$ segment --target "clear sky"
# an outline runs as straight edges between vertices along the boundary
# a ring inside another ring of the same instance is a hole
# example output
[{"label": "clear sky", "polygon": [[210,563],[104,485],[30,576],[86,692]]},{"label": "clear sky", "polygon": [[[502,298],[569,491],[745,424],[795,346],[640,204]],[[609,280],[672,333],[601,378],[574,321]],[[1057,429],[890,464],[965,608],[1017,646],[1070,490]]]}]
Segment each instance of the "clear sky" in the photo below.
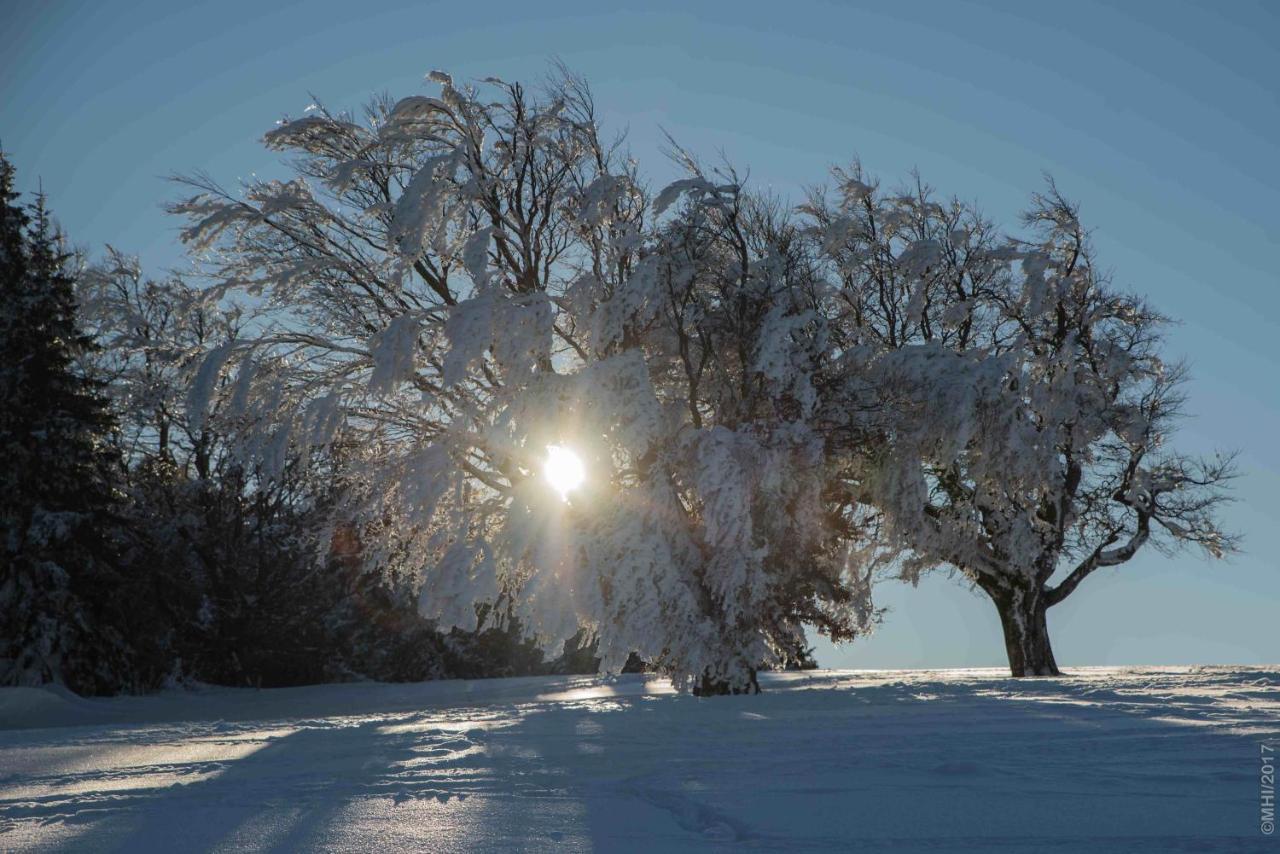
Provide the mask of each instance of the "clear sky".
[{"label": "clear sky", "polygon": [[[1183,323],[1171,333],[1172,352],[1190,358],[1196,372],[1182,444],[1191,451],[1240,448],[1242,476],[1228,522],[1245,536],[1245,554],[1226,563],[1149,554],[1122,568],[1099,571],[1049,616],[1060,664],[1280,662],[1280,150],[1280,3],[1003,3],[647,2],[619,12],[600,2],[242,2],[4,2],[0,35],[0,141],[16,162],[24,190],[41,178],[54,210],[75,242],[97,251],[106,243],[140,255],[154,271],[183,263],[175,226],[158,207],[176,194],[163,175],[203,169],[227,184],[253,172],[272,173],[275,160],[257,141],[286,112],[297,117],[316,96],[332,107],[358,107],[369,93],[422,94],[424,72],[439,67],[461,78],[535,79],[556,56],[592,82],[606,127],[629,129],[632,149],[655,182],[672,174],[658,153],[664,128],[691,150],[749,166],[753,182],[791,196],[852,156],[891,184],[914,166],[943,193],[978,200],[989,215],[1009,225],[1048,169],[1094,228],[1100,259],[1125,284]],[[916,588],[885,586],[878,597],[893,609],[877,637],[839,649],[818,645],[825,666],[898,667],[1004,664],[998,621],[988,602],[940,575]]]}]

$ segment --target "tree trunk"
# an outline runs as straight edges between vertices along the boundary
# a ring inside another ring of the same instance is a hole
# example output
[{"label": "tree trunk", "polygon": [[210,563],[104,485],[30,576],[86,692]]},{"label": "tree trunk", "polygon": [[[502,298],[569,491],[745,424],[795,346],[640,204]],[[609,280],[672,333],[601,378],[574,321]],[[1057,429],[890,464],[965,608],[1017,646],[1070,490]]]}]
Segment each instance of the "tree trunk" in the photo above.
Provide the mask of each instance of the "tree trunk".
[{"label": "tree trunk", "polygon": [[1016,588],[1011,591],[1001,591],[1001,595],[993,597],[1000,616],[1011,673],[1015,677],[1060,675],[1052,650],[1047,623],[1047,606],[1044,599],[1043,591]]},{"label": "tree trunk", "polygon": [[693,694],[700,697],[711,696],[720,696],[734,694],[759,694],[760,690],[756,670],[752,667],[749,671],[749,682],[745,685],[732,684],[728,679],[712,677],[710,673],[704,673],[700,681],[694,686]]}]

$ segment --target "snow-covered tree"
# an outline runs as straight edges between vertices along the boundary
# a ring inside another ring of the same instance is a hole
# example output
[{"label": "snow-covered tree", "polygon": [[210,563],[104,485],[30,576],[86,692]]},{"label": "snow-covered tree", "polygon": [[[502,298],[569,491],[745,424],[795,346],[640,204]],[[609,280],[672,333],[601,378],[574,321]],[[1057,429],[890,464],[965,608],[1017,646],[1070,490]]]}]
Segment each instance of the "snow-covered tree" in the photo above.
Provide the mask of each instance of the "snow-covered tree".
[{"label": "snow-covered tree", "polygon": [[[267,145],[296,155],[292,181],[251,183],[239,197],[197,178],[198,195],[174,207],[192,222],[184,235],[222,289],[241,288],[262,295],[271,323],[208,354],[188,401],[198,419],[218,378],[235,366],[224,417],[245,419],[261,460],[281,459],[290,447],[341,442],[351,453],[343,515],[359,520],[368,564],[407,566],[422,571],[422,610],[445,625],[474,625],[478,603],[508,602],[487,613],[512,612],[553,651],[585,625],[598,637],[603,669],[617,671],[634,651],[697,690],[729,690],[753,686],[755,667],[783,661],[803,649],[800,622],[811,619],[847,636],[871,618],[841,546],[849,520],[824,504],[823,440],[812,424],[817,402],[810,374],[822,362],[821,319],[806,312],[813,287],[789,226],[749,225],[744,196],[734,182],[711,182],[697,170],[650,199],[619,145],[601,141],[588,88],[570,75],[556,75],[540,94],[494,78],[469,88],[433,71],[441,96],[373,102],[362,122],[318,108],[267,133]],[[585,462],[586,482],[569,496],[558,495],[543,472],[549,447],[566,447]]]},{"label": "snow-covered tree", "polygon": [[938,203],[921,183],[897,195],[883,194],[857,169],[837,173],[837,196],[815,193],[806,207],[822,247],[840,282],[833,327],[848,373],[832,400],[868,414],[852,420],[859,496],[883,514],[885,544],[908,556],[897,564],[903,578],[914,581],[922,570],[949,565],[990,596],[999,613],[1013,676],[1057,674],[1045,614],[1096,570],[1125,563],[1145,546],[1166,550],[1191,544],[1219,558],[1236,545],[1215,519],[1233,471],[1231,458],[1196,459],[1168,446],[1181,409],[1185,368],[1162,355],[1165,320],[1142,299],[1117,290],[1098,267],[1075,208],[1050,185],[1024,218],[1031,237],[1007,241],[968,204]]},{"label": "snow-covered tree", "polygon": [[109,247],[104,259],[85,268],[76,286],[85,328],[98,344],[90,356],[92,372],[105,383],[119,429],[115,437],[131,469],[172,467],[182,476],[207,481],[225,462],[230,448],[204,411],[191,418],[186,406],[188,391],[206,351],[238,341],[242,328],[253,320],[240,307],[212,302],[209,295],[174,274],[160,281],[145,276],[137,259]]},{"label": "snow-covered tree", "polygon": [[79,326],[74,291],[75,271],[40,197],[30,214],[17,203],[12,165],[0,154],[0,459],[0,645],[0,685],[64,682],[79,690],[99,690],[127,679],[126,651],[117,632],[94,617],[111,597],[115,578],[113,509],[118,465],[108,437],[114,426],[99,383],[85,374],[78,363],[94,346]]},{"label": "snow-covered tree", "polygon": [[[596,311],[594,347],[612,360],[639,349],[662,417],[659,430],[636,461],[630,490],[646,490],[645,504],[664,508],[665,542],[683,545],[626,571],[622,578],[646,579],[662,571],[695,581],[699,611],[710,619],[711,636],[695,638],[688,655],[703,658],[687,671],[734,683],[736,670],[798,661],[804,650],[803,624],[813,625],[838,640],[857,636],[875,621],[865,564],[850,554],[863,532],[858,514],[829,463],[818,394],[827,366],[827,328],[820,308],[826,288],[790,215],[776,201],[747,193],[731,168],[709,177],[689,155],[677,152],[690,175],[659,192],[652,206],[658,214],[683,198],[678,214],[660,219],[635,274]],[[612,550],[618,564],[649,559],[644,537],[620,538],[626,527],[620,520],[597,530],[601,548]],[[643,635],[628,640],[643,649]]]}]

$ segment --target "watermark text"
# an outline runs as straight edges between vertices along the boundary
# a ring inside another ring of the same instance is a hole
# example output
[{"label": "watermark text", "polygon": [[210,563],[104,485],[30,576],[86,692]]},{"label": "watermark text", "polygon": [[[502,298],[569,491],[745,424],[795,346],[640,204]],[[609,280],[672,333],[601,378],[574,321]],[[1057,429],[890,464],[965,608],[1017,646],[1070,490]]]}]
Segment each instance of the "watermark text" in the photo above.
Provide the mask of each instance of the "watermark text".
[{"label": "watermark text", "polygon": [[1264,741],[1261,745],[1260,762],[1260,832],[1265,835],[1273,835],[1275,828],[1275,748]]}]

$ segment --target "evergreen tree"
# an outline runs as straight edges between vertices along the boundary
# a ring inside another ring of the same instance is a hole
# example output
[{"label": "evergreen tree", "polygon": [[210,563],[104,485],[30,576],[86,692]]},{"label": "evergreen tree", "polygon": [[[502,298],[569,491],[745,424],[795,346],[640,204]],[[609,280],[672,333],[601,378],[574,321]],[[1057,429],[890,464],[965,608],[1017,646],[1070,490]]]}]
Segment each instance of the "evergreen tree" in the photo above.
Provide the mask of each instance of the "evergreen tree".
[{"label": "evergreen tree", "polygon": [[102,613],[113,596],[112,483],[116,468],[107,438],[113,426],[99,382],[85,375],[77,363],[95,344],[78,326],[73,272],[61,238],[46,212],[43,198],[25,209],[18,202],[12,165],[0,153],[0,402],[0,579],[0,684],[66,683],[75,690],[94,692],[116,689],[123,675],[125,646],[116,630],[107,631],[90,611]]}]

